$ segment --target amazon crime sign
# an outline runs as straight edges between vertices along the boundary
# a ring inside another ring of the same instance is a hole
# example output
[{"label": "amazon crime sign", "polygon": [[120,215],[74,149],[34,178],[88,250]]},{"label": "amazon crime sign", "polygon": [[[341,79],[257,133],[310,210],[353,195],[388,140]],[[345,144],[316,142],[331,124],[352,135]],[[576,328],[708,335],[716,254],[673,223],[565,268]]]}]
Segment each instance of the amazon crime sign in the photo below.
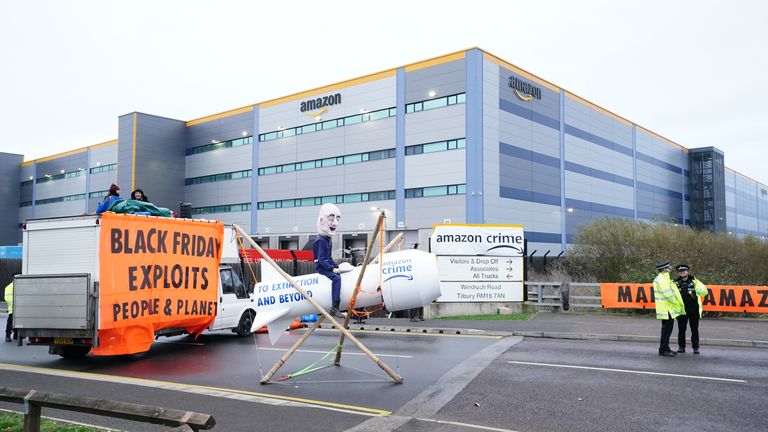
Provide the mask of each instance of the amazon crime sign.
[{"label": "amazon crime sign", "polygon": [[102,217],[99,244],[99,346],[91,351],[96,355],[131,354],[148,350],[153,341],[156,330],[167,328],[184,328],[190,333],[199,333],[209,326],[216,316],[218,295],[218,267],[221,257],[223,226],[222,222],[210,222],[164,218],[151,218],[106,212]]},{"label": "amazon crime sign", "polygon": [[441,283],[441,297],[436,300],[440,302],[490,302],[523,301],[523,266],[524,234],[522,225],[437,224],[433,226],[433,232],[430,238],[430,251],[437,256],[438,267]]},{"label": "amazon crime sign", "polygon": [[[743,286],[707,285],[709,293],[702,301],[703,310],[714,312],[737,312],[768,313],[768,286]],[[655,301],[652,283],[644,284],[622,283],[600,283],[601,303],[604,308],[655,308]]]}]

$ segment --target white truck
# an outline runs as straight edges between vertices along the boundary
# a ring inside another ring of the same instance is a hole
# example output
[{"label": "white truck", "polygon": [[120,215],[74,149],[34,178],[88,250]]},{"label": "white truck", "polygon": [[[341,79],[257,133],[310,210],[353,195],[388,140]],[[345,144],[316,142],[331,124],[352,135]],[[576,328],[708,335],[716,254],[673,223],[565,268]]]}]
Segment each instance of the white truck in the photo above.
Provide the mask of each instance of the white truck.
[{"label": "white truck", "polygon": [[[100,299],[99,285],[100,277],[100,217],[95,215],[27,220],[23,235],[22,274],[15,277],[14,285],[14,325],[21,341],[25,337],[28,345],[49,345],[49,353],[73,358],[86,356],[93,347],[99,347]],[[236,241],[231,228],[225,226],[222,244],[215,320],[208,326],[208,330],[229,329],[241,336],[248,336],[256,313],[252,287],[246,287],[241,276],[242,267]],[[185,333],[184,328],[163,328],[155,331],[155,336],[171,336]],[[137,222],[151,228],[157,218],[135,216],[144,220]],[[126,318],[130,320],[134,311],[125,310]],[[185,220],[187,224],[197,222]]]}]

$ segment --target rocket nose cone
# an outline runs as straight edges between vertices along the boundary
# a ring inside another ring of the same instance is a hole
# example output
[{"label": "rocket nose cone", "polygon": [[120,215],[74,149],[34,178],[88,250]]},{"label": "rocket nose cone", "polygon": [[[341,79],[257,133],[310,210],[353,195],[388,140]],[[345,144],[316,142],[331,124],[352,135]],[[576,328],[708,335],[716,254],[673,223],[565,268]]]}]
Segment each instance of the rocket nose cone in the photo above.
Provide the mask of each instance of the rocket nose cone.
[{"label": "rocket nose cone", "polygon": [[388,310],[400,310],[424,306],[440,296],[440,286],[435,255],[423,251],[415,250],[407,250],[385,255],[382,267],[382,294]]}]

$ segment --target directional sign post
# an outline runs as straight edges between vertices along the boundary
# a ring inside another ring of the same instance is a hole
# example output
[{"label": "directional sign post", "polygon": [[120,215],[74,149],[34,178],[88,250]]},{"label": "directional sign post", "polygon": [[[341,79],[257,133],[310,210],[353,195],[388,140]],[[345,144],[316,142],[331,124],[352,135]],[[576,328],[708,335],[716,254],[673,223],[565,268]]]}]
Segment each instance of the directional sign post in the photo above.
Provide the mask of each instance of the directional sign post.
[{"label": "directional sign post", "polygon": [[524,238],[523,227],[519,225],[435,225],[430,241],[432,253],[437,255],[442,295],[437,302],[488,302],[523,301],[523,250]]}]

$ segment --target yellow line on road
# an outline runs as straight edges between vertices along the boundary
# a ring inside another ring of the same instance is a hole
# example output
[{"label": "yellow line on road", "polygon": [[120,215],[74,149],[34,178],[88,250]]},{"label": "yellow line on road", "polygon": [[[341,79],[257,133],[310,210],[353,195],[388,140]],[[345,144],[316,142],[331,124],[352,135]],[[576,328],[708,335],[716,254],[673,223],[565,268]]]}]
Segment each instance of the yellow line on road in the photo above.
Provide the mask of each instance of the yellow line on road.
[{"label": "yellow line on road", "polygon": [[[211,392],[222,392],[228,394],[240,394],[274,401],[277,400],[319,408],[329,409],[357,414],[380,416],[390,416],[391,411],[310,399],[232,389],[171,382],[140,378],[56,369],[4,363],[0,363],[0,370],[6,370],[44,374],[64,377],[85,379],[137,385],[168,390],[182,391],[213,396],[228,397],[224,395],[219,395]],[[281,403],[271,403],[276,406]],[[268,401],[259,401],[268,404]],[[193,390],[202,390],[198,392]]]},{"label": "yellow line on road", "polygon": [[[349,331],[355,333],[388,334],[424,336],[446,337],[469,338],[491,339],[496,340],[501,339],[505,336],[485,335],[462,334],[448,333],[436,333],[416,331],[411,332],[382,330],[361,330],[349,329]],[[337,331],[336,329],[322,328],[317,331]],[[380,328],[390,328],[385,326],[380,326]]]}]

